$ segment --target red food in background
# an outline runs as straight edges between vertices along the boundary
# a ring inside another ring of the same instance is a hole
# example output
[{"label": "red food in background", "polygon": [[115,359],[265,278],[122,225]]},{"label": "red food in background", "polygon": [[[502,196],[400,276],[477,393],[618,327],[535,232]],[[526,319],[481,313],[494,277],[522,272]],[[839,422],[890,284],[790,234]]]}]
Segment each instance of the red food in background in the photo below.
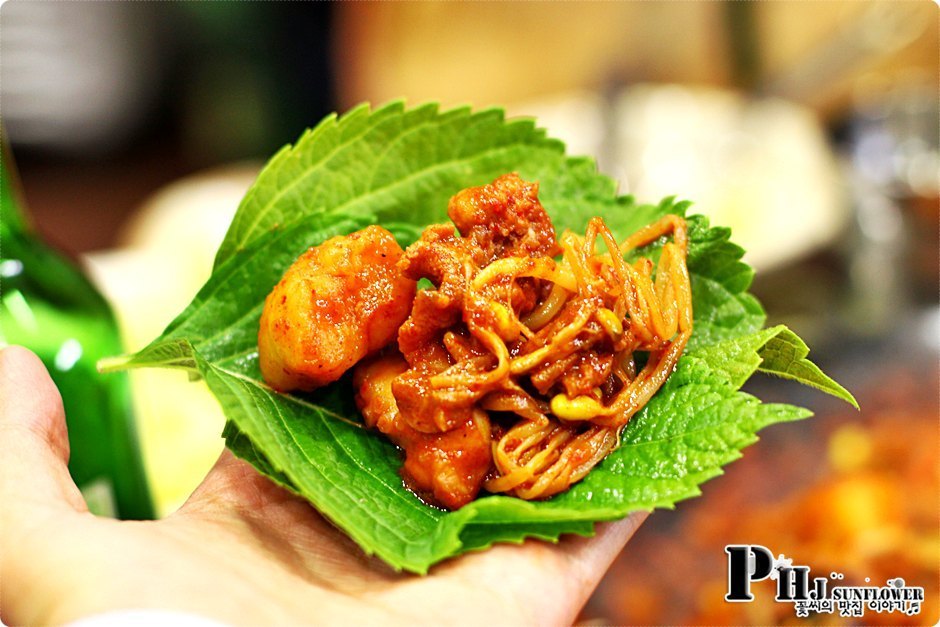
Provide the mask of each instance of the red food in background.
[{"label": "red food in background", "polygon": [[[687,624],[694,625],[819,624],[934,625],[940,613],[940,537],[938,533],[938,430],[937,363],[925,368],[914,365],[881,365],[882,373],[857,391],[862,413],[832,405],[808,422],[774,428],[723,476],[704,486],[703,498],[681,504],[676,512],[657,512],[640,530],[613,566],[582,616],[607,624]],[[901,576],[908,586],[923,586],[925,600],[917,616],[867,610],[862,618],[840,617],[838,611],[796,618],[793,604],[774,601],[776,581],[754,582],[752,603],[725,603],[727,583],[725,544],[760,544],[811,569],[810,577],[844,574],[838,585],[884,586],[887,580]]]}]

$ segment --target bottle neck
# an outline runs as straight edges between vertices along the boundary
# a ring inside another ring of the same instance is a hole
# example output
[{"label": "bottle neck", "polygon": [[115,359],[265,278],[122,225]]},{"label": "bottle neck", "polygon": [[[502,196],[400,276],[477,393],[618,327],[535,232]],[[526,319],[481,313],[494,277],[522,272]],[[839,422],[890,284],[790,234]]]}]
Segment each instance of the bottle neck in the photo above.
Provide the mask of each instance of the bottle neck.
[{"label": "bottle neck", "polygon": [[30,231],[31,227],[26,216],[21,185],[8,141],[5,128],[0,127],[0,143],[2,143],[2,153],[0,153],[0,222],[6,229],[17,232]]}]

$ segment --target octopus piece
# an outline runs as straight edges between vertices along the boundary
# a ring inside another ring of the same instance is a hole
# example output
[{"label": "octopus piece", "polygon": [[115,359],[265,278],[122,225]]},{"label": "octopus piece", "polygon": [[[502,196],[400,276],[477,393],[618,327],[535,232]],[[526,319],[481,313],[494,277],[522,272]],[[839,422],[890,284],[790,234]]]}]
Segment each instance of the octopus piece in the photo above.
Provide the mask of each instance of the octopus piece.
[{"label": "octopus piece", "polygon": [[405,454],[403,473],[405,481],[412,490],[429,501],[450,509],[458,509],[476,497],[492,464],[490,420],[484,410],[474,409],[462,423],[443,433],[426,434],[413,429],[403,420],[392,392],[392,381],[408,369],[408,365],[400,355],[393,354],[364,361],[355,368],[353,382],[356,391],[356,403],[367,425],[387,435]]},{"label": "octopus piece", "polygon": [[552,256],[558,252],[555,233],[551,220],[538,198],[538,183],[524,181],[514,172],[499,177],[490,184],[466,189],[453,196],[449,203],[448,214],[463,237],[469,241],[474,261],[479,268],[485,266],[497,259],[511,256],[526,257]]},{"label": "octopus piece", "polygon": [[360,359],[394,341],[399,328],[409,315],[416,290],[416,282],[399,274],[397,264],[403,252],[390,232],[378,226],[371,226],[349,235],[334,237],[308,250],[297,259],[266,299],[261,318],[258,340],[260,368],[265,381],[278,391],[311,390],[337,380]]},{"label": "octopus piece", "polygon": [[[444,336],[449,329],[465,326],[478,343],[487,346],[496,341],[489,329],[497,329],[497,336],[504,338],[518,336],[521,325],[512,325],[510,310],[521,316],[533,309],[546,287],[527,277],[516,281],[506,277],[486,294],[475,293],[470,280],[499,259],[550,259],[558,250],[553,223],[537,197],[538,184],[525,182],[517,174],[507,174],[496,179],[493,183],[460,191],[449,201],[448,212],[455,226],[435,225],[425,230],[421,238],[406,250],[400,265],[403,275],[413,279],[428,278],[437,289],[421,291],[416,297],[413,311],[399,332],[399,347],[411,368],[394,382],[393,391],[405,420],[414,428],[427,433],[447,431],[469,420],[474,404],[487,394],[504,386],[503,377],[481,374],[481,362],[466,362],[460,365],[443,350]],[[459,385],[448,385],[447,380],[459,380]],[[496,302],[504,291],[504,304]]]}]

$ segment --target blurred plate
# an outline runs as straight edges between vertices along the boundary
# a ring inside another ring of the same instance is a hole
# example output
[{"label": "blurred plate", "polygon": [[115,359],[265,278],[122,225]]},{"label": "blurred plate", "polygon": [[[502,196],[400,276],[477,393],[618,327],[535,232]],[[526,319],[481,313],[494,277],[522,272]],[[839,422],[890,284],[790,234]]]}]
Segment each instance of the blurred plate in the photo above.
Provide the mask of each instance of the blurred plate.
[{"label": "blurred plate", "polygon": [[513,115],[534,116],[549,134],[565,141],[571,153],[597,156],[599,169],[621,182],[621,192],[632,194],[641,202],[655,203],[667,195],[694,201],[692,211],[708,215],[715,224],[732,227],[735,242],[746,248],[746,260],[761,271],[780,266],[832,243],[840,235],[849,214],[837,163],[818,118],[808,109],[781,99],[749,99],[733,91],[691,86],[641,84],[617,91],[607,98],[591,92],[574,92],[520,104],[509,109]]}]

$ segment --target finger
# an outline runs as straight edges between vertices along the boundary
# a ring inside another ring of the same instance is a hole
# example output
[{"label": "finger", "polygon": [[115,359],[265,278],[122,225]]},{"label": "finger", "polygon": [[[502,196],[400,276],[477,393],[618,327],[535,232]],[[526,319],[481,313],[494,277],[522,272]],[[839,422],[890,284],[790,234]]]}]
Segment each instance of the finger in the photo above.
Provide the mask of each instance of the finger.
[{"label": "finger", "polygon": [[568,600],[559,611],[567,615],[566,623],[571,625],[614,561],[618,557],[641,524],[646,520],[649,512],[637,512],[620,521],[598,524],[594,538],[570,537],[558,545],[562,556],[558,573],[565,576],[554,579],[561,589],[559,596]]},{"label": "finger", "polygon": [[612,563],[647,516],[647,512],[637,512],[619,521],[596,524],[594,537],[566,536],[556,545],[533,540],[520,547],[503,547],[508,550],[520,548],[513,557],[516,567],[511,582],[511,595],[522,601],[523,607],[529,607],[537,612],[535,619],[538,624],[560,622],[571,624]]},{"label": "finger", "polygon": [[34,506],[80,510],[87,509],[79,491],[68,472],[69,444],[61,396],[39,358],[27,349],[17,346],[11,346],[0,351],[0,461],[0,501],[5,505],[0,511],[10,511]]},{"label": "finger", "polygon": [[514,617],[516,621],[535,624],[571,624],[607,570],[648,514],[644,512],[637,512],[619,521],[597,524],[595,536],[591,537],[565,536],[556,545],[532,539],[521,545],[498,545],[481,553],[467,555],[442,566],[436,573],[442,577],[481,582],[494,582],[489,592],[501,601],[501,606],[514,608],[518,615]]}]

